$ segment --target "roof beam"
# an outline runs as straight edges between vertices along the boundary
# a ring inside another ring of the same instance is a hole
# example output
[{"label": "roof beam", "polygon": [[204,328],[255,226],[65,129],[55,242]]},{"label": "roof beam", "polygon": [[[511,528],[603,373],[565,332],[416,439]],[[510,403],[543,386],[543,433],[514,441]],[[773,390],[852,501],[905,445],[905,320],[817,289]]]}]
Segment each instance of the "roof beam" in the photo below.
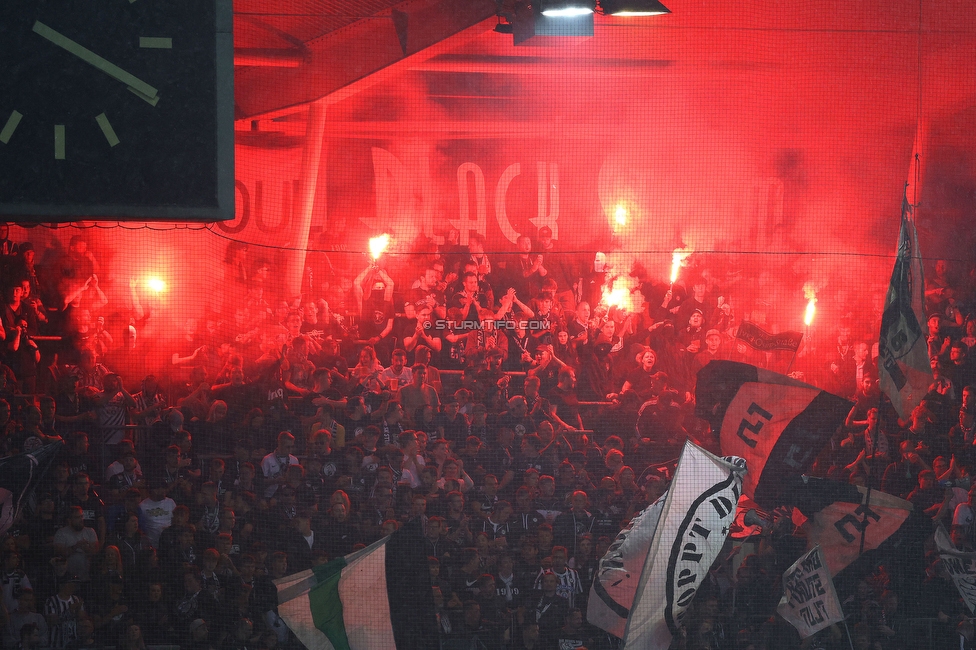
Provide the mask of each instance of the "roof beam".
[{"label": "roof beam", "polygon": [[283,109],[308,103],[330,95],[410,56],[420,52],[494,15],[496,8],[495,0],[407,0],[377,16],[358,21],[307,43],[307,49],[298,67],[238,67],[235,76],[235,97],[238,118],[252,118],[279,112]]}]

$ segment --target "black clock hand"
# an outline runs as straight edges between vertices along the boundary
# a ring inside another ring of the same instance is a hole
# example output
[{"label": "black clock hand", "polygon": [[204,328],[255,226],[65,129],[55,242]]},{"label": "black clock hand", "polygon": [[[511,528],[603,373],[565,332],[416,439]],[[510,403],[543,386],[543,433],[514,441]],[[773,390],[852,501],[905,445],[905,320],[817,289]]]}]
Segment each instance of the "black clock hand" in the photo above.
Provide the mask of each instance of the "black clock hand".
[{"label": "black clock hand", "polygon": [[155,107],[159,98],[156,89],[86,48],[40,22],[36,21],[33,27],[33,31],[50,42],[70,53],[115,79],[127,85],[128,89]]}]

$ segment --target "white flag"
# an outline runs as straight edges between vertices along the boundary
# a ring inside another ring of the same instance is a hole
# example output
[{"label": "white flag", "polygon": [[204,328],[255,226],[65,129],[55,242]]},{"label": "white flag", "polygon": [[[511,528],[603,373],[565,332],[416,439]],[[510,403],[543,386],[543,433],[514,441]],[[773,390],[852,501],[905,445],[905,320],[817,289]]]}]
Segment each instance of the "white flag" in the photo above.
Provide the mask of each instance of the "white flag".
[{"label": "white flag", "polygon": [[843,621],[844,615],[820,546],[818,545],[795,562],[783,575],[784,594],[778,606],[777,610],[782,617],[796,628],[801,638],[806,638],[835,623]]},{"label": "white flag", "polygon": [[943,527],[939,526],[935,535],[935,541],[943,566],[952,578],[954,584],[971,612],[976,614],[976,552],[962,552],[957,550]]},{"label": "white flag", "polygon": [[681,626],[681,622],[697,591],[723,546],[735,517],[736,507],[741,491],[745,462],[739,458],[724,460],[687,441],[682,452],[645,561],[623,638],[622,650],[666,650]]},{"label": "white flag", "polygon": [[668,494],[666,491],[660,498],[632,519],[629,526],[619,533],[600,562],[590,590],[587,612],[587,619],[591,624],[620,638],[624,636],[628,617],[637,589],[644,564]]}]

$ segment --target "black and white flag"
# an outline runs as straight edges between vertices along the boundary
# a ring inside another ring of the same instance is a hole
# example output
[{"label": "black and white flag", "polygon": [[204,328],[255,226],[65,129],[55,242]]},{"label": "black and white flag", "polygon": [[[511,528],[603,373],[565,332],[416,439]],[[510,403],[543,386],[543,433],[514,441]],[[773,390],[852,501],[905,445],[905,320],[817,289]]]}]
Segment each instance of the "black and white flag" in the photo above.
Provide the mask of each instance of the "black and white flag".
[{"label": "black and white flag", "polygon": [[745,462],[740,458],[722,459],[688,442],[683,449],[669,490],[664,502],[642,570],[625,629],[621,649],[666,650],[679,630],[684,616],[713,563],[721,551],[733,522],[745,472]]}]

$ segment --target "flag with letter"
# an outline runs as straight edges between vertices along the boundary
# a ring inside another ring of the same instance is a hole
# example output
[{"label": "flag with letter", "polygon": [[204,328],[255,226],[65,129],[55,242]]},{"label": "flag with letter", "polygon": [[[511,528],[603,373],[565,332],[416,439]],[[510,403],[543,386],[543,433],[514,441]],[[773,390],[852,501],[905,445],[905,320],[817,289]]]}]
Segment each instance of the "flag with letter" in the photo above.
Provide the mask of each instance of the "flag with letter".
[{"label": "flag with letter", "polygon": [[936,531],[935,538],[936,546],[943,565],[947,572],[951,577],[958,591],[971,613],[976,613],[976,552],[963,552],[956,549],[949,536],[941,525]]},{"label": "flag with letter", "polygon": [[807,537],[809,549],[819,545],[822,549],[830,576],[836,576],[864,552],[877,549],[903,526],[913,512],[913,505],[909,502],[879,491],[826,479],[804,477],[794,486],[788,499],[810,520]]},{"label": "flag with letter", "polygon": [[835,623],[843,621],[844,615],[820,546],[816,546],[795,562],[783,575],[783,595],[777,609],[778,613],[797,630],[801,638],[806,638]]},{"label": "flag with letter", "polygon": [[762,507],[771,508],[781,504],[780,497],[787,477],[807,471],[838,426],[842,424],[852,405],[849,401],[784,375],[734,361],[712,361],[699,371],[696,389],[696,415],[710,423],[713,431],[719,431],[722,454],[743,457],[750,470],[743,483],[743,493]]},{"label": "flag with letter", "polygon": [[668,647],[697,591],[723,546],[735,517],[736,504],[741,493],[742,476],[745,471],[745,462],[738,458],[723,460],[687,441],[679,459],[672,482],[659,516],[634,595],[621,646],[622,650],[664,650]]},{"label": "flag with letter", "polygon": [[0,460],[0,535],[7,532],[20,514],[28,515],[32,513],[35,501],[34,492],[47,473],[62,445],[58,442],[40,447],[34,450]]},{"label": "flag with letter", "polygon": [[422,529],[418,519],[406,524],[398,531],[364,549],[314,568],[276,580],[279,615],[307,648],[314,650],[423,650],[439,647],[427,558],[424,552]]},{"label": "flag with letter", "polygon": [[903,207],[897,253],[883,311],[879,343],[879,365],[880,386],[901,418],[907,419],[926,393],[933,380],[927,345],[927,324],[924,312],[924,291],[923,272],[916,230],[907,215],[912,210],[906,196]]},{"label": "flag with letter", "polygon": [[624,636],[627,621],[641,575],[668,493],[666,491],[660,498],[632,519],[628,527],[619,533],[600,562],[592,583],[588,600],[587,619],[590,623],[620,638]]}]

